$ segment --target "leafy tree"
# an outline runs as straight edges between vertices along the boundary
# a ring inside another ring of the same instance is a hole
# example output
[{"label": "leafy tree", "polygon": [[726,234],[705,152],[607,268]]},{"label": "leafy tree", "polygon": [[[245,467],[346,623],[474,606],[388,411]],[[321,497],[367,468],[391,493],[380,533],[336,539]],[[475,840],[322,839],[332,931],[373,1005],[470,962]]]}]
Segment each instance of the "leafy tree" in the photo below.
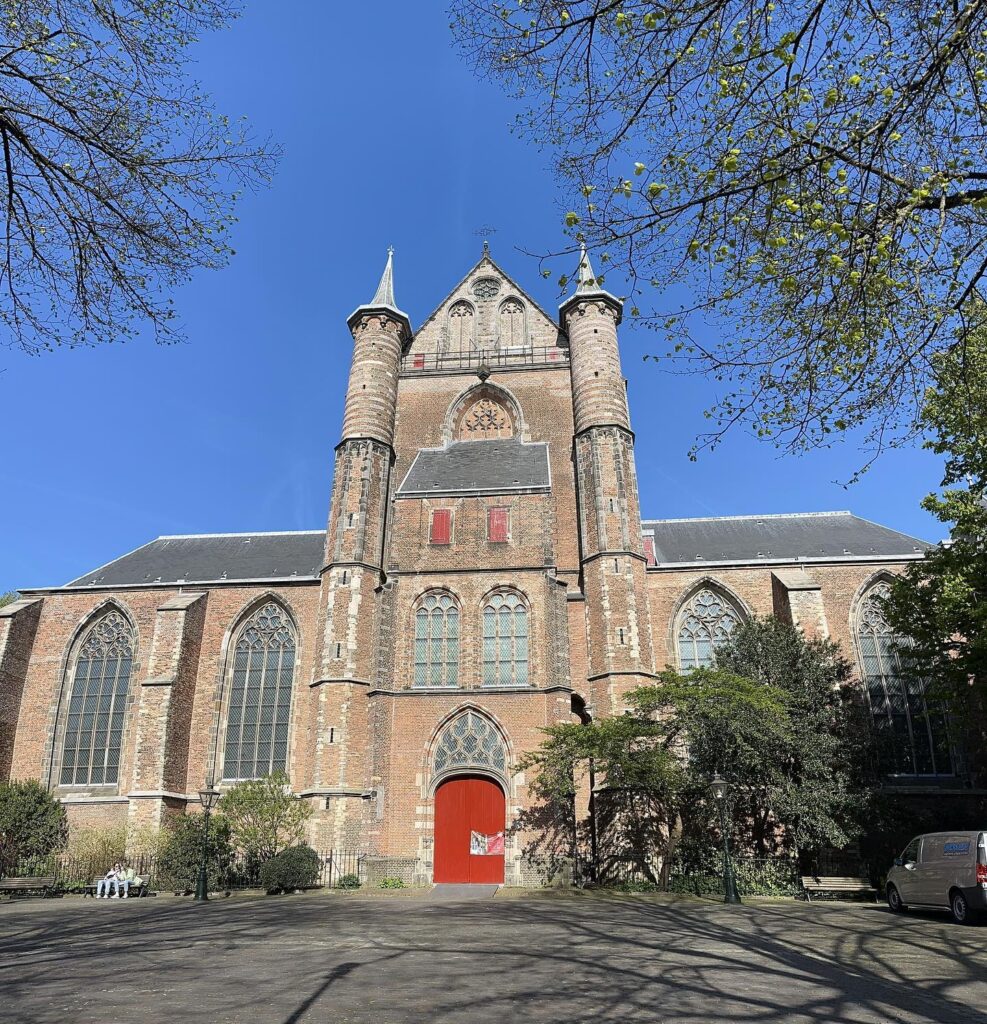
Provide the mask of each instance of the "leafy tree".
[{"label": "leafy tree", "polygon": [[795,452],[829,444],[834,433],[860,427],[874,451],[916,435],[919,402],[935,354],[947,351],[983,323],[983,308],[968,301],[982,293],[987,263],[987,46],[987,7],[982,3],[872,5],[851,0],[707,0],[569,0],[517,0],[453,0],[453,29],[461,48],[479,71],[502,80],[525,106],[518,128],[556,153],[559,176],[571,207],[565,222],[598,253],[596,269],[630,275],[635,294],[685,282],[694,290],[694,301],[675,311],[644,317],[664,332],[687,366],[730,382],[731,387],[708,413],[713,425],[699,446],[713,445],[732,424],[743,423]]},{"label": "leafy tree", "polygon": [[[180,816],[169,829],[157,860],[157,876],[153,881],[159,886],[181,890],[192,890],[195,886],[202,858],[204,820],[202,814],[188,814]],[[226,885],[233,859],[230,824],[220,815],[210,815],[206,855],[208,884],[210,889],[218,889]]]},{"label": "leafy tree", "polygon": [[[926,496],[923,507],[952,528],[951,540],[932,549],[892,583],[885,612],[896,632],[909,638],[906,663],[910,671],[924,684],[931,699],[948,705],[965,751],[974,758],[987,740],[987,329],[981,329],[935,361],[937,384],[926,391],[923,409],[923,424],[930,436],[925,446],[945,458],[944,491]],[[987,766],[973,763],[971,767],[983,771]]]},{"label": "leafy tree", "polygon": [[246,126],[215,113],[207,96],[187,76],[188,50],[201,32],[226,26],[238,13],[237,0],[7,0],[0,11],[0,198],[4,221],[0,239],[0,318],[8,344],[33,354],[60,345],[119,341],[148,323],[160,341],[175,338],[170,302],[162,294],[202,268],[222,267],[233,253],[226,235],[240,190],[268,180],[277,149],[253,141]]},{"label": "leafy tree", "polygon": [[745,809],[755,849],[765,853],[772,840],[775,821],[785,824],[785,842],[797,849],[819,845],[844,846],[857,830],[856,824],[868,802],[867,788],[874,771],[870,725],[851,666],[838,644],[829,639],[806,637],[801,630],[774,617],[752,619],[736,628],[716,653],[716,666],[781,691],[791,725],[773,751],[759,750],[771,763],[760,790],[739,784],[748,805]]},{"label": "leafy tree", "polygon": [[16,591],[10,591],[5,593],[0,594],[0,608],[10,604],[17,600],[19,596]]},{"label": "leafy tree", "polygon": [[283,850],[299,843],[304,835],[306,824],[312,813],[311,807],[291,792],[288,777],[284,772],[276,772],[261,779],[242,782],[236,785],[221,798],[219,808],[229,823],[233,843],[249,860],[263,862],[275,856]]},{"label": "leafy tree", "polygon": [[14,870],[19,862],[27,861],[39,862],[65,847],[68,836],[68,826],[64,807],[36,780],[0,783],[0,875]]},{"label": "leafy tree", "polygon": [[[718,770],[747,791],[761,791],[773,770],[767,758],[785,740],[790,724],[782,691],[721,670],[699,669],[685,676],[667,670],[657,686],[639,688],[627,694],[628,713],[584,725],[568,724],[550,727],[543,745],[521,762],[524,769],[536,769],[534,788],[544,807],[569,808],[592,763],[597,785],[602,791],[596,804],[601,867],[606,874],[609,859],[631,855],[650,881],[667,881],[669,864],[683,835],[697,828],[707,829],[714,813],[709,804],[709,778]],[[565,831],[555,831],[556,856],[565,854]]]}]

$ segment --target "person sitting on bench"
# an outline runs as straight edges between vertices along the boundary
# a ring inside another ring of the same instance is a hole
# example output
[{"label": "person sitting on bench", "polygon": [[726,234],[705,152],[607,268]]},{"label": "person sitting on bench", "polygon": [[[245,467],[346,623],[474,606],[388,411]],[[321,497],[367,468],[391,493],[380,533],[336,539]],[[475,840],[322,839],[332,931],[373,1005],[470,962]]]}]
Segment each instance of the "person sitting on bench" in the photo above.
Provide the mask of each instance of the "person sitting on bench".
[{"label": "person sitting on bench", "polygon": [[109,890],[111,883],[114,888],[113,898],[119,898],[119,885],[122,868],[119,863],[115,863],[111,869],[107,871],[106,875],[97,883],[96,894],[96,898],[109,898]]},{"label": "person sitting on bench", "polygon": [[143,883],[143,879],[137,876],[133,866],[128,866],[118,871],[118,885],[123,887],[123,899],[128,898],[129,888],[133,885],[139,890]]}]

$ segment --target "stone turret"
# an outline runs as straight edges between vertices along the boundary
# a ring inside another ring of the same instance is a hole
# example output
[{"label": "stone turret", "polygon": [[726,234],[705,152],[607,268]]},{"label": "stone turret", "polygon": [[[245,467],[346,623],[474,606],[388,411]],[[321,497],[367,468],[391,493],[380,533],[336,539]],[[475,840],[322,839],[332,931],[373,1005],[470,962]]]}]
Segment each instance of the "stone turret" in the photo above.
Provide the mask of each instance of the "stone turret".
[{"label": "stone turret", "polygon": [[363,799],[369,797],[367,691],[376,678],[379,649],[373,638],[378,622],[384,539],[394,460],[393,444],[398,377],[402,352],[411,337],[410,319],[395,304],[393,280],[393,250],[389,250],[385,270],[372,302],[360,306],[347,318],[354,345],[343,419],[342,439],[337,447],[322,582],[320,653],[313,685],[320,687],[312,795],[325,804],[320,841],[341,847],[359,844]]},{"label": "stone turret", "polygon": [[569,336],[575,432],[575,449],[580,526],[582,587],[586,597],[589,685],[598,713],[620,713],[623,695],[629,689],[652,682],[655,671],[636,471],[624,380],[621,371],[617,332],[622,313],[622,301],[603,289],[593,273],[586,247],[582,248],[576,292],[560,306],[560,319]]}]

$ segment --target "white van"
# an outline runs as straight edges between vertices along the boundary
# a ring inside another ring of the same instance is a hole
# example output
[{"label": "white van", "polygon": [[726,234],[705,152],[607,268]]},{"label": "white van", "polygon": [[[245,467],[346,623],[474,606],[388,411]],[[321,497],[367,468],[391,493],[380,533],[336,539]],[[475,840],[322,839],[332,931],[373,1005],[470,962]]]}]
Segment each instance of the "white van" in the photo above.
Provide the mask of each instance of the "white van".
[{"label": "white van", "polygon": [[888,905],[893,912],[903,911],[909,906],[917,906],[949,909],[957,923],[972,923],[987,912],[987,831],[959,831],[926,834],[915,837],[906,847],[888,874],[886,893]]}]

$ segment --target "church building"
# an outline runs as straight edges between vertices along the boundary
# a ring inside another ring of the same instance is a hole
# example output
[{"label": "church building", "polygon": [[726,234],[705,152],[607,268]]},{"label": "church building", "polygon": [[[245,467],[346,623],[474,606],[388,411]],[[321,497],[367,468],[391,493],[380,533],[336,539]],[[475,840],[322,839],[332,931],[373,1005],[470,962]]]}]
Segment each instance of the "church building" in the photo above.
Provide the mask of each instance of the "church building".
[{"label": "church building", "polygon": [[199,805],[198,791],[212,778],[220,789],[282,769],[313,810],[309,840],[316,849],[360,850],[385,874],[416,883],[438,881],[534,884],[539,879],[511,825],[532,797],[517,759],[540,744],[545,726],[621,714],[628,691],[653,681],[660,669],[710,665],[717,642],[749,616],[771,614],[840,643],[856,666],[875,720],[897,738],[897,774],[915,786],[953,775],[949,743],[919,695],[903,693],[888,627],[873,599],[927,544],[846,512],[676,519],[645,518],[639,506],[638,477],[649,465],[636,455],[617,338],[623,303],[600,287],[584,254],[575,291],[552,316],[496,265],[485,248],[481,259],[417,329],[395,301],[391,255],[375,295],[347,319],[354,345],[326,529],[301,532],[162,536],[62,586],[26,590],[0,613],[0,779],[40,778],[66,806],[71,826],[157,827]]}]

